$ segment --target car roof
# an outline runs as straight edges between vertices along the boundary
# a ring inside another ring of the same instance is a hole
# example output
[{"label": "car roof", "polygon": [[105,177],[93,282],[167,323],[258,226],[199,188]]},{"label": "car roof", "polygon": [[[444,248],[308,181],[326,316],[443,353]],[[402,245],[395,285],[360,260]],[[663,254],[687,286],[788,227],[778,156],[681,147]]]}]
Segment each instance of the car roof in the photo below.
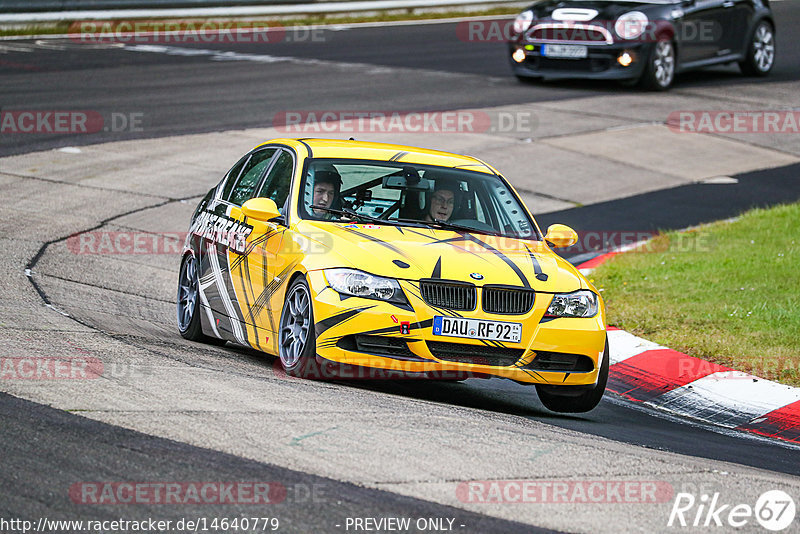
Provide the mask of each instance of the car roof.
[{"label": "car roof", "polygon": [[291,144],[302,143],[311,149],[311,157],[318,158],[356,159],[378,161],[389,161],[456,168],[456,167],[494,175],[497,171],[477,158],[440,151],[402,145],[351,140],[304,138],[298,139],[275,139],[264,144]]}]

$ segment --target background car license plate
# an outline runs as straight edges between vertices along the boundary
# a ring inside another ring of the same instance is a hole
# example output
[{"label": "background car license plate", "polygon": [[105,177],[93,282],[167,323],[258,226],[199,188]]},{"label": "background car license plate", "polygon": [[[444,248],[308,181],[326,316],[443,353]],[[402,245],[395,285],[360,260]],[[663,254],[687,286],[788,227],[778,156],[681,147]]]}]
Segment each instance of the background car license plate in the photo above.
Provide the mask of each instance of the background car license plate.
[{"label": "background car license plate", "polygon": [[580,59],[588,57],[588,50],[587,46],[575,45],[545,44],[547,45],[542,45],[542,55],[547,57],[573,59]]},{"label": "background car license plate", "polygon": [[433,335],[480,339],[518,343],[521,339],[522,324],[496,321],[475,319],[435,316],[433,324]]}]

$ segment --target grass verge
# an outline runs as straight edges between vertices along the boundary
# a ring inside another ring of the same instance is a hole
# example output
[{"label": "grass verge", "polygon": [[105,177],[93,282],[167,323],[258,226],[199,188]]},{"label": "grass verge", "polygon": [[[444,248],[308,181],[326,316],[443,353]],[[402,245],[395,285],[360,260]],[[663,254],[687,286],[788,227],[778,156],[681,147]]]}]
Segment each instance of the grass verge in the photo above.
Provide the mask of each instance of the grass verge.
[{"label": "grass verge", "polygon": [[[177,22],[183,24],[190,20],[194,22],[229,20],[243,22],[260,27],[284,26],[282,27],[340,24],[426,20],[475,17],[488,17],[508,15],[510,20],[521,11],[521,7],[509,6],[501,6],[482,10],[470,11],[461,10],[457,11],[440,10],[434,11],[417,11],[407,10],[400,12],[395,11],[361,14],[346,14],[338,13],[265,18],[254,17],[250,18],[243,17],[227,19],[214,18],[208,19],[191,17]],[[75,32],[75,22],[61,21],[47,24],[35,24],[19,27],[0,28],[0,36],[22,36],[67,34]],[[167,23],[174,21],[170,19],[162,19],[159,23]],[[138,22],[137,19],[126,19],[125,22]],[[106,21],[113,26],[120,21]]]},{"label": "grass verge", "polygon": [[683,233],[672,232],[661,235],[637,251],[619,255],[594,271],[591,276],[606,301],[609,323],[642,337],[690,355],[793,386],[800,385],[800,203],[749,211],[733,222],[718,222]]}]

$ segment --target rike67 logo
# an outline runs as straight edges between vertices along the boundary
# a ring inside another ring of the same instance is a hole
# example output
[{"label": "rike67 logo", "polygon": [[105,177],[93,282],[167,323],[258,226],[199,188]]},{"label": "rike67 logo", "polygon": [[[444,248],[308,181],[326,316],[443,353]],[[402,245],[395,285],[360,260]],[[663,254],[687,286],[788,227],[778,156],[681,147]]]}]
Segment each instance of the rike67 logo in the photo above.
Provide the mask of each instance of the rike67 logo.
[{"label": "rike67 logo", "polygon": [[775,532],[785,530],[793,524],[796,513],[795,503],[791,496],[780,490],[771,490],[760,495],[754,506],[747,504],[733,504],[724,502],[717,491],[713,495],[703,494],[698,499],[693,494],[681,492],[676,495],[667,525],[671,527],[710,527],[741,528],[753,525],[753,519],[763,528]]}]

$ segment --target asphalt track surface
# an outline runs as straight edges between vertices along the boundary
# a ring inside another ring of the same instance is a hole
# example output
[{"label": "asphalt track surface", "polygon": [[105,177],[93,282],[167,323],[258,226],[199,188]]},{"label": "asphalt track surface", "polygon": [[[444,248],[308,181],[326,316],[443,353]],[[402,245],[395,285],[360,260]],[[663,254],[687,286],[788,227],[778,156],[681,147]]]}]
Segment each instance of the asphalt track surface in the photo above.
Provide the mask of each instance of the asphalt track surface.
[{"label": "asphalt track surface", "polygon": [[[269,513],[280,517],[280,532],[330,532],[345,524],[348,517],[400,517],[451,518],[456,528],[471,532],[502,533],[514,531],[554,532],[386,492],[361,487],[151,436],[97,422],[0,393],[0,418],[3,424],[3,456],[17,460],[8,462],[0,474],[0,486],[5,490],[0,509],[0,517],[74,517],[79,493],[70,493],[68,489],[77,480],[86,480],[86,473],[92,473],[95,480],[112,479],[130,481],[159,480],[200,481],[264,481],[279,484],[278,489],[269,493],[270,504],[258,506],[241,503],[218,505],[215,510],[216,517],[264,517]],[[157,502],[147,505],[140,504],[122,514],[129,520],[157,518],[176,522],[183,518],[208,517],[208,510],[201,506],[172,506],[168,503]],[[102,505],[99,511],[93,510],[89,517],[99,521],[120,519],[119,507]]]},{"label": "asphalt track surface", "polygon": [[[101,48],[89,51],[75,43],[38,44],[23,40],[29,51],[0,54],[0,104],[6,109],[90,109],[106,114],[113,112],[144,113],[148,119],[143,132],[102,132],[81,137],[16,136],[0,138],[0,155],[125,139],[269,126],[271,117],[284,109],[339,108],[442,110],[602,96],[626,91],[612,84],[548,83],[542,86],[521,85],[508,75],[504,46],[496,43],[467,43],[457,40],[455,25],[393,27],[329,32],[324,43],[280,43],[268,45],[218,45],[220,49],[245,54],[267,54],[301,59],[273,63],[268,79],[251,61],[211,62],[207,55],[191,56]],[[534,527],[515,524],[387,492],[378,491],[129,431],[0,394],[1,446],[8,461],[0,476],[3,497],[0,507],[3,516],[39,516],[46,509],[70,514],[76,506],[58,492],[78,479],[189,480],[279,479],[288,485],[324,484],[337,498],[337,507],[287,502],[281,512],[282,521],[308,529],[330,530],[332,509],[342,516],[456,516],[474,532],[534,531]],[[739,435],[723,433],[606,398],[596,410],[583,416],[565,417],[546,412],[529,388],[503,381],[476,380],[433,388],[416,383],[348,383],[350,388],[529,418],[547,424],[649,448],[745,465],[795,476],[800,475],[797,451],[778,444]],[[797,166],[737,175],[738,183],[724,186],[695,184],[538,216],[541,226],[560,221],[577,227],[631,230],[675,229],[735,215],[748,207],[798,200]],[[724,67],[678,79],[677,91],[729,87],[748,81]],[[368,86],[325,61],[354,63],[402,69],[385,79],[374,76]],[[790,41],[800,22],[800,9],[792,2],[775,3],[780,43]],[[776,81],[799,80],[800,48],[784,46],[773,74]],[[174,516],[175,510],[137,507],[136,515]],[[467,75],[454,91],[448,73]],[[118,517],[118,510],[91,511],[99,517]],[[216,515],[247,513],[247,509],[222,509]],[[230,349],[244,357],[253,356],[248,350]],[[323,60],[318,64],[301,60]]]}]

